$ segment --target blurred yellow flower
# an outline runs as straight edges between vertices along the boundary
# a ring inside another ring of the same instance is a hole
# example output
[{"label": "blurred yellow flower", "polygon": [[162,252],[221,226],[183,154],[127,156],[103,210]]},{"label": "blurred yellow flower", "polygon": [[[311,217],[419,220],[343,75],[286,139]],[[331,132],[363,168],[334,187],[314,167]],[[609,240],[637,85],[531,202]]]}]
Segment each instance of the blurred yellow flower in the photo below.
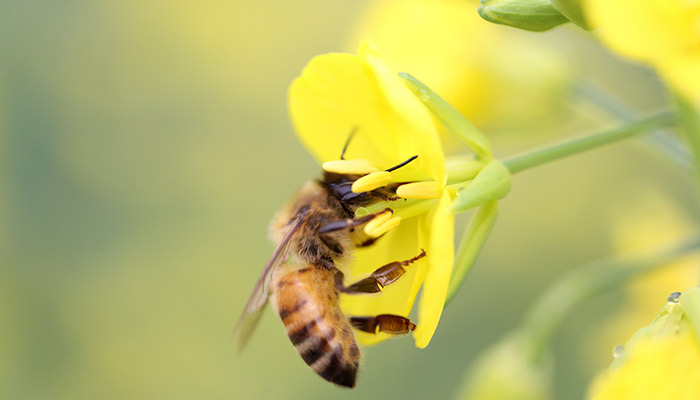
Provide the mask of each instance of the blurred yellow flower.
[{"label": "blurred yellow flower", "polygon": [[562,105],[561,96],[570,78],[564,59],[545,43],[541,35],[525,35],[521,32],[497,26],[481,19],[477,12],[478,0],[381,0],[369,3],[369,7],[348,39],[348,47],[353,48],[362,40],[367,39],[377,44],[388,64],[410,73],[437,93],[474,124],[484,129],[518,127],[522,129],[523,123],[533,124],[548,120],[545,116],[552,115],[552,110]]},{"label": "blurred yellow flower", "polygon": [[[699,288],[692,288],[682,294],[679,304],[672,298],[648,327],[640,329],[620,351],[610,370],[600,375],[592,385],[589,398],[596,400],[659,399],[688,400],[700,398],[700,350],[697,313],[700,309]],[[684,297],[688,298],[688,304],[684,304]],[[695,313],[692,317],[689,312]]]},{"label": "blurred yellow flower", "polygon": [[584,0],[588,20],[598,27],[597,33],[606,44],[624,56],[647,63],[655,67],[663,78],[680,94],[700,107],[700,40],[700,2],[691,0],[648,0],[644,1],[626,0],[609,1],[605,0]]},{"label": "blurred yellow flower", "polygon": [[[650,191],[647,185],[627,187],[627,192],[637,201],[627,204],[621,204],[610,209],[610,240],[614,249],[621,254],[641,254],[666,247],[696,232],[689,215],[683,213],[677,202],[660,191]],[[585,348],[611,348],[622,341],[647,320],[649,315],[658,309],[658,300],[673,291],[682,291],[700,281],[700,271],[697,267],[700,257],[692,256],[680,259],[659,269],[646,273],[630,282],[624,289],[625,300],[619,306],[619,310],[611,315],[601,324],[596,327]],[[591,365],[600,365],[602,357],[608,357],[609,353],[586,351],[583,355]]]},{"label": "blurred yellow flower", "polygon": [[[394,207],[395,224],[401,222],[374,245],[356,250],[354,263],[346,269],[347,279],[364,277],[385,263],[415,257],[422,247],[428,255],[411,266],[404,277],[377,295],[341,295],[341,306],[348,315],[374,315],[388,313],[407,316],[422,284],[422,295],[418,310],[417,328],[414,333],[415,344],[421,348],[427,346],[437,326],[443,308],[453,264],[453,236],[452,191],[446,187],[445,161],[435,124],[430,113],[397,76],[377,55],[369,43],[362,43],[358,56],[347,54],[325,54],[312,59],[291,86],[289,92],[289,110],[298,138],[326,170],[349,166],[369,173],[353,192],[393,182],[423,182],[402,192],[413,200],[387,203]],[[375,343],[390,337],[385,334],[372,335],[358,332],[358,339],[365,344]],[[417,154],[417,160],[387,174],[383,170],[405,161]],[[350,133],[354,133],[341,163],[340,154]]]}]

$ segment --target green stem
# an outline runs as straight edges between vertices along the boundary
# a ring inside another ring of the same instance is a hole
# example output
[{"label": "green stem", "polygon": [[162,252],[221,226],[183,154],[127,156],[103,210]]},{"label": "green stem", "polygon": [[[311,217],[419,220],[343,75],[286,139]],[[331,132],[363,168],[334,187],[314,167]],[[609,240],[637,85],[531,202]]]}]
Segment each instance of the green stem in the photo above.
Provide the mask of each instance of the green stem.
[{"label": "green stem", "polygon": [[690,149],[694,155],[695,165],[700,172],[700,111],[696,109],[694,104],[676,93],[675,98],[676,105],[679,112],[681,124]]},{"label": "green stem", "polygon": [[665,265],[700,248],[700,235],[695,235],[686,239],[669,248],[650,255],[633,258],[614,257],[609,259],[598,261],[571,272],[548,289],[541,295],[526,316],[522,327],[534,345],[534,358],[536,359],[545,354],[554,333],[572,309],[583,301],[596,295],[617,287],[641,274]]},{"label": "green stem", "polygon": [[600,133],[543,148],[529,153],[506,160],[504,163],[512,173],[519,172],[523,170],[544,164],[562,158],[589,150],[627,138],[648,130],[662,126],[671,124],[677,121],[677,117],[673,112],[665,111],[638,120]]},{"label": "green stem", "polygon": [[[596,83],[589,80],[581,80],[576,86],[576,91],[581,99],[596,107],[599,111],[627,122],[635,120],[639,116],[639,112],[624,102],[623,100],[604,89]],[[652,150],[657,152],[665,157],[672,162],[681,167],[687,172],[695,172],[693,162],[693,158],[683,142],[677,137],[669,132],[657,130],[649,133],[644,139],[644,143]],[[683,117],[682,110],[679,114],[679,120],[682,125]]]}]

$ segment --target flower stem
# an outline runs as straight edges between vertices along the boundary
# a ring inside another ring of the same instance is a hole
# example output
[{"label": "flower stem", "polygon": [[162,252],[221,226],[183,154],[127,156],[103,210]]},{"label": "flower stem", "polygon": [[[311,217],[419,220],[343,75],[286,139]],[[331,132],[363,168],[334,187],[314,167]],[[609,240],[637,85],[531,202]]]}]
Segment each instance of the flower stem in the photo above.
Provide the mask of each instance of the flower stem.
[{"label": "flower stem", "polygon": [[538,358],[546,353],[553,334],[573,308],[585,300],[608,290],[619,287],[627,281],[653,269],[662,267],[673,261],[696,251],[700,248],[700,235],[695,235],[677,243],[671,247],[652,254],[632,258],[615,257],[592,263],[573,271],[558,281],[542,294],[527,314],[522,327],[532,340],[534,347],[534,358]]},{"label": "flower stem", "polygon": [[[606,90],[596,83],[589,80],[581,80],[576,86],[576,91],[581,99],[592,105],[605,114],[619,119],[628,122],[632,121],[639,117],[639,113],[627,104],[620,98]],[[681,167],[686,172],[695,172],[692,156],[685,144],[681,139],[665,130],[654,130],[644,137],[644,142],[648,148],[660,154],[665,157],[670,161]],[[683,116],[682,109],[679,106],[679,120],[682,124]]]},{"label": "flower stem", "polygon": [[675,101],[679,112],[681,125],[683,126],[685,135],[689,146],[694,155],[695,164],[699,172],[700,170],[700,111],[694,107],[692,103],[685,99],[681,95],[675,94]]},{"label": "flower stem", "polygon": [[651,129],[677,122],[677,117],[673,112],[667,111],[663,111],[640,119],[612,129],[604,131],[600,133],[539,149],[523,155],[514,157],[503,162],[513,174],[514,173],[550,162],[562,158],[589,150],[627,138]]}]

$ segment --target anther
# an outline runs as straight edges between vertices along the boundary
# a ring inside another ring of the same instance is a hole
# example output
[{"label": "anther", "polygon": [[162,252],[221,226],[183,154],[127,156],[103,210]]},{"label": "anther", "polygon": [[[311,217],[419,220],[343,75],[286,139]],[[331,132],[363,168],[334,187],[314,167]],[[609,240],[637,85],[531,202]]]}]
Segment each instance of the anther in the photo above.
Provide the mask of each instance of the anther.
[{"label": "anther", "polygon": [[353,183],[351,188],[352,192],[357,193],[371,191],[380,187],[386,186],[387,184],[391,182],[392,177],[390,172],[384,171],[376,171],[368,174],[359,178]]},{"label": "anther", "polygon": [[325,162],[322,165],[323,170],[328,172],[340,174],[361,175],[365,175],[379,170],[364,159],[354,159],[352,160],[337,160]]},{"label": "anther", "polygon": [[370,221],[365,227],[364,230],[367,235],[374,238],[378,238],[390,230],[398,226],[401,220],[401,216],[394,216],[380,223],[372,224],[375,220]]},{"label": "anther", "polygon": [[433,181],[427,181],[423,182],[419,182],[409,183],[399,186],[396,191],[397,196],[408,199],[431,199],[440,198],[442,194],[440,189],[441,189],[437,182]]},{"label": "anther", "polygon": [[374,231],[380,226],[385,223],[391,218],[393,214],[393,210],[389,209],[382,213],[377,215],[368,222],[365,226],[365,232],[370,231]]}]

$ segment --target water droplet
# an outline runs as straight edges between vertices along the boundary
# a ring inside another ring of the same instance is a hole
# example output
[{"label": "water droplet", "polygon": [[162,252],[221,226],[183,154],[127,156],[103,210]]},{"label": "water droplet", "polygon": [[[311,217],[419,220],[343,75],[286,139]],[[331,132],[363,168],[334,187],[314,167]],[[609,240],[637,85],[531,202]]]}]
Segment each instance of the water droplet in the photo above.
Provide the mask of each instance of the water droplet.
[{"label": "water droplet", "polygon": [[613,350],[612,354],[614,359],[620,358],[622,355],[624,351],[625,347],[624,345],[617,345]]},{"label": "water droplet", "polygon": [[678,303],[679,302],[678,299],[681,295],[681,292],[673,292],[668,296],[667,301],[668,302]]}]

